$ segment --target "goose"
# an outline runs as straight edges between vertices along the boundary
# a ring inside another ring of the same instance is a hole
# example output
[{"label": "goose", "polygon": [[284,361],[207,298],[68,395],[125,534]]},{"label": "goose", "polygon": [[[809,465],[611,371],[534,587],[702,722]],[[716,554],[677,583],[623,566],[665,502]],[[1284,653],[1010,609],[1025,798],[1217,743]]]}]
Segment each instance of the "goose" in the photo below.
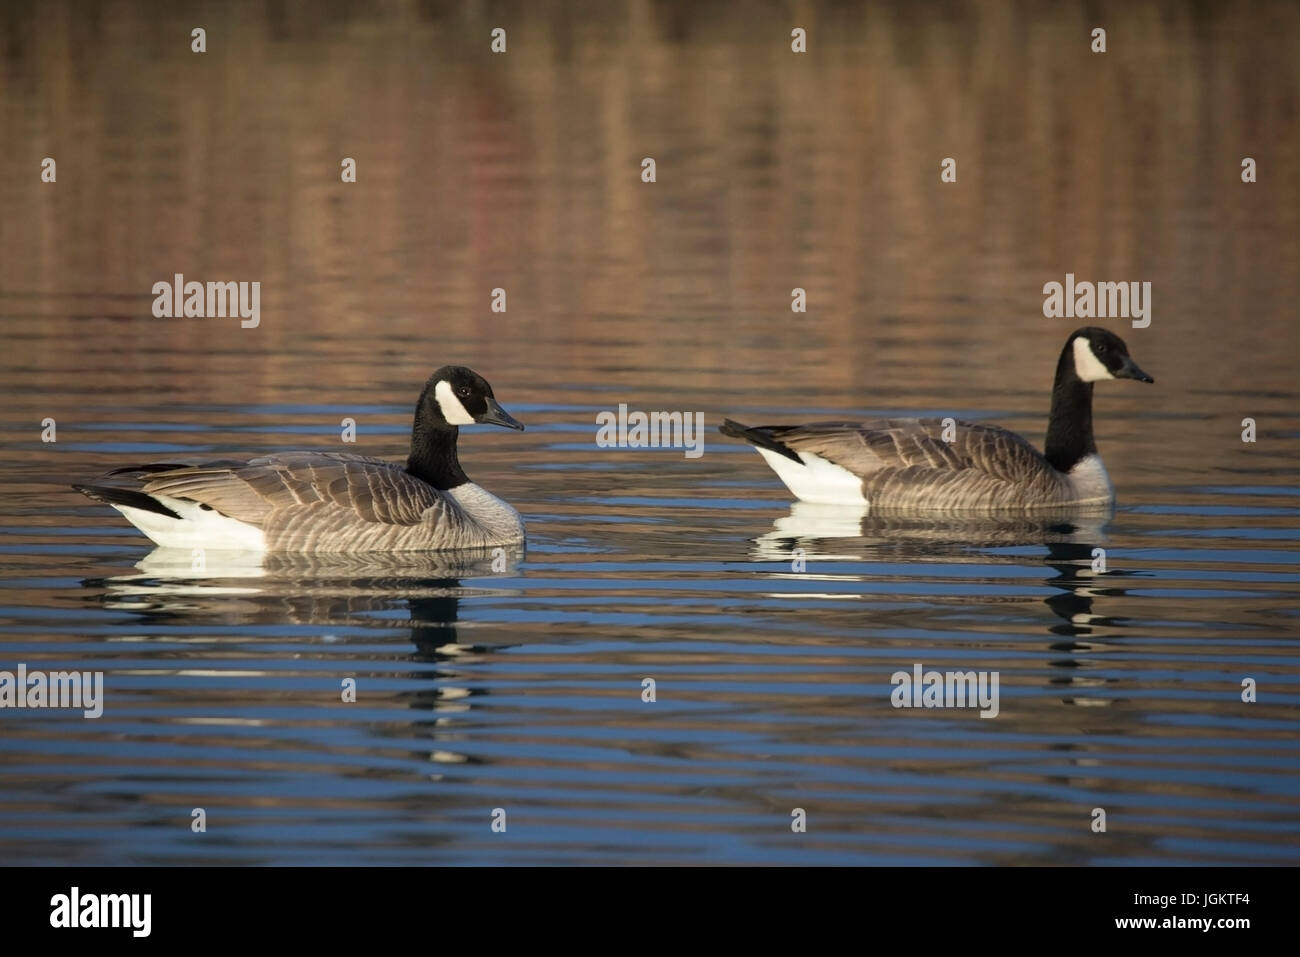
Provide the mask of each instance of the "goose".
[{"label": "goose", "polygon": [[800,425],[748,427],[727,418],[719,431],[752,444],[798,499],[811,503],[865,505],[881,509],[958,511],[1024,510],[1114,504],[1114,491],[1094,443],[1092,424],[1093,383],[1120,378],[1154,382],[1131,358],[1123,339],[1104,328],[1086,326],[1071,333],[1058,359],[1044,454],[1016,433],[995,426],[959,421],[946,442],[942,418],[886,418],[855,422],[826,422]]},{"label": "goose", "polygon": [[465,366],[443,366],[428,379],[415,409],[409,456],[405,465],[360,455],[323,451],[294,451],[241,460],[216,460],[194,464],[175,460],[123,467],[107,474],[128,477],[132,485],[73,485],[79,492],[116,509],[160,547],[270,553],[423,552],[511,545],[524,542],[524,525],[516,509],[468,480],[456,456],[459,425],[492,424],[522,431],[524,427],[500,407],[488,382]]}]

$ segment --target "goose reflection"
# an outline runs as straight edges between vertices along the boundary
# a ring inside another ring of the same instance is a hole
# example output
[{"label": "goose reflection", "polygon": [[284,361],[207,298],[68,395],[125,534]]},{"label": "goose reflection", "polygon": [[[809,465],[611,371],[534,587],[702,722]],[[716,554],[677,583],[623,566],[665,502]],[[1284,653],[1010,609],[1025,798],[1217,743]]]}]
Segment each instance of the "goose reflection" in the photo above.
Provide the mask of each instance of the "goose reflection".
[{"label": "goose reflection", "polygon": [[[941,554],[950,560],[963,561],[962,556],[951,553],[954,545],[974,549],[998,546],[1041,545],[1057,542],[1079,542],[1101,538],[1113,513],[1109,506],[1088,510],[1061,510],[1031,514],[984,515],[893,513],[876,512],[866,506],[858,507],[816,504],[798,501],[791,504],[790,513],[775,520],[773,530],[755,540],[754,559],[767,561],[788,559],[797,548],[822,560],[858,560],[881,549],[904,550],[919,554]],[[964,560],[987,561],[988,555],[978,555]]]},{"label": "goose reflection", "polygon": [[[833,571],[815,570],[815,562],[882,562],[894,565],[911,561],[986,565],[1024,565],[1028,557],[1023,549],[1047,549],[1041,561],[1053,573],[1042,580],[1054,592],[1042,601],[1057,619],[1046,630],[1057,639],[1048,645],[1050,651],[1065,654],[1047,663],[1061,672],[1050,679],[1052,684],[1081,689],[1100,687],[1106,683],[1087,674],[1086,655],[1115,647],[1116,631],[1127,627],[1128,619],[1096,612],[1095,603],[1127,594],[1122,583],[1138,573],[1109,565],[1105,529],[1113,514],[1109,507],[1028,515],[975,516],[872,513],[870,509],[794,502],[789,514],[775,519],[773,530],[754,540],[753,559],[766,562],[780,561],[790,566],[775,577],[845,583],[864,580],[863,572],[840,569]],[[1065,704],[1108,705],[1111,698],[1065,697]],[[820,597],[842,599],[847,595],[842,589]],[[801,599],[820,596],[800,591]],[[980,600],[963,596],[960,601]]]},{"label": "goose reflection", "polygon": [[[1053,685],[1084,692],[1106,687],[1108,680],[1088,673],[1088,655],[1120,648],[1114,638],[1122,635],[1129,622],[1126,617],[1095,613],[1094,604],[1098,599],[1118,598],[1128,594],[1120,583],[1137,575],[1135,571],[1110,566],[1106,550],[1099,541],[1060,542],[1048,543],[1048,555],[1044,562],[1057,573],[1045,582],[1061,590],[1045,599],[1045,603],[1062,621],[1052,625],[1048,631],[1065,639],[1050,644],[1050,649],[1065,656],[1049,661],[1049,665],[1062,671],[1050,679]],[[1063,704],[1079,706],[1104,707],[1116,702],[1117,698],[1087,693],[1062,697]]]},{"label": "goose reflection", "polygon": [[[324,634],[313,641],[338,647],[353,642],[371,644],[377,623],[387,630],[393,610],[405,608],[408,620],[390,624],[407,627],[415,649],[403,660],[437,667],[402,668],[402,658],[372,650],[339,648],[329,702],[347,701],[347,678],[354,678],[358,708],[395,697],[419,716],[408,722],[378,722],[369,731],[378,739],[427,740],[429,747],[413,753],[434,765],[476,763],[478,759],[451,746],[476,697],[488,692],[468,685],[463,667],[477,655],[488,655],[502,646],[464,641],[460,610],[461,599],[501,592],[489,580],[514,575],[525,551],[521,547],[392,557],[368,555],[363,558],[254,555],[211,551],[200,555],[158,548],[136,565],[137,572],[82,582],[106,608],[131,613],[147,625],[166,629],[157,638],[174,641],[183,629],[202,629],[201,636],[185,635],[184,640],[223,644],[233,638],[213,635],[213,625],[238,627],[241,648],[262,635],[283,643],[286,625],[311,625]],[[193,674],[211,675],[212,650],[204,648],[190,661],[166,658],[178,678]],[[414,688],[367,697],[366,683],[374,678],[408,682]],[[305,708],[319,708],[324,701],[320,688],[312,688],[299,701]],[[285,657],[258,674],[273,681],[286,669]],[[230,698],[233,708],[259,699]],[[231,650],[223,647],[215,653],[225,659]],[[252,719],[227,717],[245,724]]]},{"label": "goose reflection", "polygon": [[500,548],[395,556],[323,556],[287,555],[264,557],[256,553],[209,551],[198,555],[184,550],[157,548],[136,565],[137,572],[82,582],[107,609],[130,612],[147,622],[169,626],[256,625],[313,625],[327,629],[374,628],[376,613],[389,613],[402,604],[409,610],[410,637],[417,650],[412,660],[441,660],[475,650],[458,639],[460,602],[463,597],[494,594],[498,590],[482,580],[515,575],[524,548]]}]

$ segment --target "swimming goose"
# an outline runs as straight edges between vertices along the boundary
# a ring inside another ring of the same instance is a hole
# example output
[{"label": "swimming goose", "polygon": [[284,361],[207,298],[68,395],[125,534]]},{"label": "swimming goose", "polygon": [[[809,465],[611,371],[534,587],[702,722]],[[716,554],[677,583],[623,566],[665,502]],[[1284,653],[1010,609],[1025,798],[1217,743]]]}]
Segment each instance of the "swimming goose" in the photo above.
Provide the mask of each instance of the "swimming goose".
[{"label": "swimming goose", "polygon": [[753,444],[791,491],[802,501],[912,510],[1017,510],[1114,503],[1114,491],[1094,444],[1092,426],[1092,395],[1094,382],[1122,378],[1153,382],[1133,361],[1124,342],[1116,334],[1095,326],[1078,329],[1068,338],[1057,365],[1044,454],[1019,435],[998,427],[958,421],[951,443],[943,439],[943,419],[897,418],[750,428],[726,419],[720,431]]},{"label": "swimming goose", "polygon": [[524,523],[513,508],[467,479],[457,458],[458,425],[493,424],[522,431],[524,427],[500,407],[488,382],[468,368],[448,365],[432,373],[415,408],[410,454],[405,466],[380,459],[338,452],[290,452],[257,457],[246,461],[222,460],[194,464],[172,461],[125,467],[108,474],[132,476],[134,487],[106,485],[72,486],[91,498],[111,505],[160,546],[285,553],[436,551],[517,544],[524,540]]}]

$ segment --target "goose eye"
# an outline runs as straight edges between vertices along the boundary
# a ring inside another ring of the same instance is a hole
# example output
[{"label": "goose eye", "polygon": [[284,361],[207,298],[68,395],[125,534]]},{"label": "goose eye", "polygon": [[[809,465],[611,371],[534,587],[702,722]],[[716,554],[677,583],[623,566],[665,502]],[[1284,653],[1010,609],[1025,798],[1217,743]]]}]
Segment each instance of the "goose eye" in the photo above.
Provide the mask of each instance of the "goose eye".
[{"label": "goose eye", "polygon": [[456,390],[457,394],[461,397],[469,397],[470,393],[470,389],[467,387],[461,387]]}]

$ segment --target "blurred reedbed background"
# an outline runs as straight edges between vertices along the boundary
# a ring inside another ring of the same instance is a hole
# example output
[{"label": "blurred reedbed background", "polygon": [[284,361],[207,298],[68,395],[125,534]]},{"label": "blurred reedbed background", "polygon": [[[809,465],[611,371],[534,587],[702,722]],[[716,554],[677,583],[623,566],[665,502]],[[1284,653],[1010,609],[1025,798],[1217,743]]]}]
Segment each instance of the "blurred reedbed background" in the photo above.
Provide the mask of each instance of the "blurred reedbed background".
[{"label": "blurred reedbed background", "polygon": [[[108,863],[1293,863],[1300,859],[1296,302],[1300,300],[1300,8],[1291,3],[628,3],[7,3],[0,7],[0,439],[0,665],[104,670],[105,716],[0,712],[0,861]],[[476,557],[322,567],[307,560],[257,571],[138,566],[151,545],[114,512],[66,488],[116,466],[165,455],[322,448],[403,458],[415,399],[430,370],[453,361],[480,371],[528,432],[463,429],[460,456],[471,478],[518,507],[529,524],[529,547],[503,573]],[[1056,356],[1072,328],[1093,322],[1119,333],[1156,384],[1103,383],[1093,417],[1119,503],[1110,523],[868,521],[800,509],[754,451],[716,434],[723,416],[780,423],[898,412],[994,421],[1041,443]],[[1001,671],[1000,717],[890,707],[890,674],[917,664]],[[619,407],[703,414],[705,454],[597,447],[596,415]],[[1044,317],[1044,284],[1077,280],[1151,283],[1150,325]],[[229,318],[153,318],[154,283],[185,280],[260,282],[260,324]],[[357,703],[339,701],[340,680],[358,678]],[[209,834],[189,830],[197,806],[209,809]],[[495,807],[511,814],[506,835],[488,828]],[[1094,807],[1109,811],[1105,835],[1089,828]],[[1258,702],[1240,700],[1245,677],[1260,682]],[[816,825],[791,833],[794,806]]]}]

